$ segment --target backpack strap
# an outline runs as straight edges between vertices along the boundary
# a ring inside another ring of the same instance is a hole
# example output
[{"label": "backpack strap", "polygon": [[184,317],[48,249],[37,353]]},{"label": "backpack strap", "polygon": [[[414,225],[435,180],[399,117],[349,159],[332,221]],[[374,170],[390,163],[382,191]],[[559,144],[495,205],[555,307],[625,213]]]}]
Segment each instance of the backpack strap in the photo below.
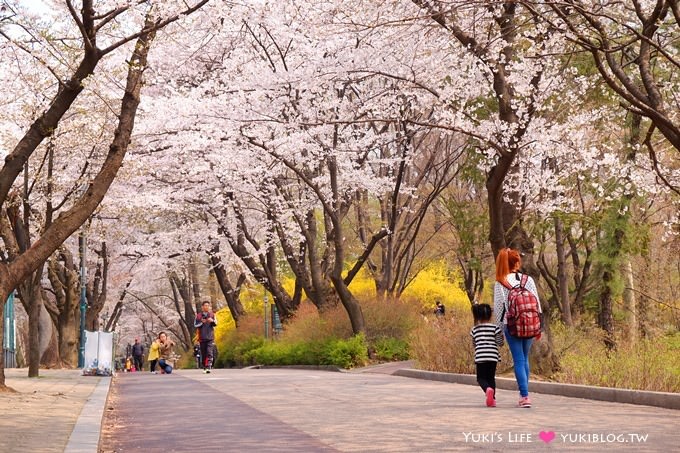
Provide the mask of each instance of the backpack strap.
[{"label": "backpack strap", "polygon": [[522,274],[521,277],[520,282],[520,286],[521,288],[525,288],[527,282],[529,277],[527,274]]},{"label": "backpack strap", "polygon": [[[505,316],[505,314],[507,310],[507,297],[503,302],[503,308],[500,319],[503,320]],[[506,289],[511,290],[513,289],[513,286],[509,284],[509,283],[506,278],[504,280],[500,282]]]}]

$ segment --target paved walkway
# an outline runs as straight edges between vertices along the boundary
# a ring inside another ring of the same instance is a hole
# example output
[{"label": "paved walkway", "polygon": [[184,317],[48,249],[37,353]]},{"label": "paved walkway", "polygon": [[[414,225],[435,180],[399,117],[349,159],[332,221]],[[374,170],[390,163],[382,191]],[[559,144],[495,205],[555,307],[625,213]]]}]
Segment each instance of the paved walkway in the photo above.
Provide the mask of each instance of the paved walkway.
[{"label": "paved walkway", "polygon": [[498,390],[498,408],[485,408],[481,390],[475,386],[393,376],[394,364],[347,373],[314,370],[270,369],[215,370],[207,376],[196,370],[180,370],[168,376],[145,373],[121,374],[115,377],[105,405],[109,379],[81,376],[79,371],[41,370],[41,379],[26,379],[26,370],[6,370],[8,384],[20,393],[0,395],[0,452],[97,452],[101,414],[105,412],[98,452],[148,451],[207,452],[229,451],[240,452],[409,452],[470,451],[588,451],[617,450],[647,452],[675,451],[680,443],[680,411],[676,410],[533,393],[533,409],[515,409],[516,391]]},{"label": "paved walkway", "polygon": [[107,411],[100,452],[150,451],[257,452],[404,452],[546,450],[569,451],[675,451],[680,443],[680,411],[646,406],[604,402],[550,395],[533,394],[533,409],[516,408],[516,391],[498,390],[498,408],[485,408],[482,390],[473,386],[371,373],[345,373],[293,369],[243,369],[239,370],[216,370],[207,376],[196,370],[184,370],[169,375],[131,374],[117,377],[111,402],[113,410]]}]

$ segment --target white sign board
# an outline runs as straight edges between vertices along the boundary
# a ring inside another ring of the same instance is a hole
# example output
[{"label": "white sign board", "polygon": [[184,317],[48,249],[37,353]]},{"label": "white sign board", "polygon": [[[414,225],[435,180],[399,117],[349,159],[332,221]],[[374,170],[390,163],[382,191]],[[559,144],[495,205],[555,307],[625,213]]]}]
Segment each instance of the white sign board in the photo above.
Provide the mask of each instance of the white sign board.
[{"label": "white sign board", "polygon": [[96,370],[98,374],[103,374],[108,375],[112,374],[113,366],[113,347],[114,343],[113,332],[91,331],[85,331],[84,370]]}]

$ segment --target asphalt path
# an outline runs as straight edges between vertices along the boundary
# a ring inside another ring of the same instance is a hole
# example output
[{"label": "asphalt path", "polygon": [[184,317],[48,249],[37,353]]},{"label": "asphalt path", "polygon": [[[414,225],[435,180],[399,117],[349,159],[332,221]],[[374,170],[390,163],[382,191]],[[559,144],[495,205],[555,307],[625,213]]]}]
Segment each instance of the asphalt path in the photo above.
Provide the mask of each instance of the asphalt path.
[{"label": "asphalt path", "polygon": [[677,451],[680,444],[680,411],[647,406],[614,403],[550,395],[532,394],[533,408],[525,409],[516,407],[518,396],[515,391],[497,390],[497,408],[486,408],[483,393],[479,387],[379,374],[288,369],[219,369],[208,375],[196,370],[181,370],[169,375],[155,375],[148,373],[121,374],[114,379],[107,404],[100,443],[100,452],[155,451],[199,452],[429,452],[452,451],[590,451],[617,450],[645,452]]}]

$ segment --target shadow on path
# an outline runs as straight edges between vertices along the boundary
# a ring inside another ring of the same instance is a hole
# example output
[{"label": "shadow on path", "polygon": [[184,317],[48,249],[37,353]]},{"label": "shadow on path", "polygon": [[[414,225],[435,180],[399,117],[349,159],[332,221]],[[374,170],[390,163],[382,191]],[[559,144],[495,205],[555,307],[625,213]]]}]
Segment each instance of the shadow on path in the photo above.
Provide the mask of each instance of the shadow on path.
[{"label": "shadow on path", "polygon": [[309,435],[232,397],[218,391],[203,383],[174,374],[168,376],[143,373],[122,374],[115,378],[106,408],[99,452],[113,452],[142,451],[148,452],[233,451],[281,452],[333,452],[337,451]]}]

